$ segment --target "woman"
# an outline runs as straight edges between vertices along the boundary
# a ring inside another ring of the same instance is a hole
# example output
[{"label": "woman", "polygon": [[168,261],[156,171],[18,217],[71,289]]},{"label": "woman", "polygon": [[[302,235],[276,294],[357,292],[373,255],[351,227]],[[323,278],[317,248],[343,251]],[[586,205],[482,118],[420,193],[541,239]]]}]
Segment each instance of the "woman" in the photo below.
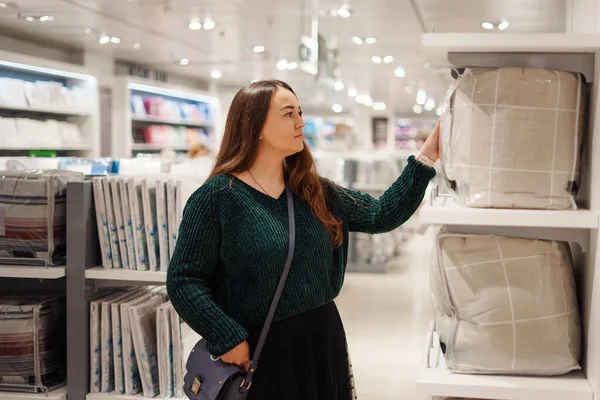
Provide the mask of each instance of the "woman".
[{"label": "woman", "polygon": [[191,196],[186,205],[177,243],[168,272],[167,287],[173,305],[184,320],[208,342],[206,349],[226,362],[247,369],[287,256],[288,244],[288,222],[285,186],[286,179],[293,190],[296,222],[296,246],[290,272],[249,395],[250,400],[349,400],[355,398],[344,329],[334,302],[342,287],[346,265],[349,231],[376,233],[391,231],[407,220],[420,205],[428,182],[436,175],[432,166],[438,157],[438,126],[423,146],[419,161],[412,156],[401,176],[380,199],[342,188],[317,176],[310,152],[304,145],[302,112],[296,95],[286,83],[279,81],[260,81],[244,87],[234,97],[227,119],[223,141],[214,169],[206,183]]}]

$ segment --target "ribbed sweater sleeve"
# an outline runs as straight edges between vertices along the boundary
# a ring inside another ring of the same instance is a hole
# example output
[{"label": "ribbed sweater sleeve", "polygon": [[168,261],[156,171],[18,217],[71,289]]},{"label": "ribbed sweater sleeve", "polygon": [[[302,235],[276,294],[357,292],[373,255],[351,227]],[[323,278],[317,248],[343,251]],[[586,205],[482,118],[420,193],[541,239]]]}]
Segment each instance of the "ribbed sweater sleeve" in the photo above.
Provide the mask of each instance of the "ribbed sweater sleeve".
[{"label": "ribbed sweater sleeve", "polygon": [[177,241],[167,274],[167,288],[172,304],[184,321],[207,341],[207,349],[215,356],[221,356],[248,338],[248,333],[243,327],[226,314],[213,298],[211,285],[219,259],[221,232],[215,205],[216,191],[209,181],[192,194],[185,207]]},{"label": "ribbed sweater sleeve", "polygon": [[427,166],[416,160],[414,156],[408,158],[408,164],[400,176],[380,198],[376,199],[369,195],[343,188],[337,187],[341,197],[344,211],[348,219],[348,225],[349,231],[361,232],[373,234],[392,231],[408,220],[420,205],[429,182],[436,174],[435,169]]}]

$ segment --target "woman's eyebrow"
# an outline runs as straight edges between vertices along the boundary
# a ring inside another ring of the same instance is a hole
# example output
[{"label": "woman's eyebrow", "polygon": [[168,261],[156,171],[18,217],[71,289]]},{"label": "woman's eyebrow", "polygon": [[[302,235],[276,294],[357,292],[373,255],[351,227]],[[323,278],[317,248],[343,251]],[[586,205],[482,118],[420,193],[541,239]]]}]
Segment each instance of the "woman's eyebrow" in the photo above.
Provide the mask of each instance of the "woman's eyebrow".
[{"label": "woman's eyebrow", "polygon": [[292,105],[288,105],[284,107],[279,111],[282,111],[286,109],[290,109],[293,110],[296,108]]}]

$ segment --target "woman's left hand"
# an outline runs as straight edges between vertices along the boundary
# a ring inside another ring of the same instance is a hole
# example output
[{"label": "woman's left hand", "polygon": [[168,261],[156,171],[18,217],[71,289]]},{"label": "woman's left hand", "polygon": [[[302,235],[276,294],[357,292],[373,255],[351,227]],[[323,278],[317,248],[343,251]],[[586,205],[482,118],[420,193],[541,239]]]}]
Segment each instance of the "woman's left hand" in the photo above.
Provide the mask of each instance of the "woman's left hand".
[{"label": "woman's left hand", "polygon": [[422,147],[420,152],[430,158],[435,163],[439,158],[439,137],[440,123],[439,119],[433,131],[429,136]]}]

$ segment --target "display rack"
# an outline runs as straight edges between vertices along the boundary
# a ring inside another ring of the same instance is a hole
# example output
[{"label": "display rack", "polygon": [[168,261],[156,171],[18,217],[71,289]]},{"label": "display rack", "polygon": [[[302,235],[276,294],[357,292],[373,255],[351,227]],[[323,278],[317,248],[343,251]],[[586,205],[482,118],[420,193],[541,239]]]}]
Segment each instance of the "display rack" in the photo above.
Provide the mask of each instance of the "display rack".
[{"label": "display rack", "polygon": [[7,392],[0,392],[0,400],[63,400],[67,400],[67,388],[60,388],[53,391],[46,393],[41,393],[37,394],[29,393]]},{"label": "display rack", "polygon": [[25,266],[17,265],[19,266],[4,265],[0,265],[0,278],[21,278],[44,279],[56,279],[66,277],[66,267],[45,267]]},{"label": "display rack", "polygon": [[422,50],[431,64],[460,68],[479,66],[496,67],[519,66],[525,67],[552,68],[584,74],[589,87],[590,99],[589,131],[586,143],[591,146],[584,158],[582,190],[580,190],[579,203],[587,205],[588,209],[561,211],[474,209],[457,206],[448,198],[437,198],[423,207],[420,213],[421,223],[428,225],[446,225],[449,231],[562,240],[580,243],[584,253],[577,255],[579,297],[584,333],[582,367],[584,372],[552,377],[517,377],[479,376],[450,373],[447,369],[442,355],[436,366],[422,368],[417,385],[420,394],[434,396],[455,396],[485,399],[520,400],[537,399],[573,399],[590,400],[600,395],[600,350],[598,341],[600,333],[600,274],[594,273],[600,266],[598,235],[600,204],[600,179],[595,172],[600,166],[600,124],[597,97],[600,68],[600,38],[596,35],[552,34],[423,34]]},{"label": "display rack", "polygon": [[[42,130],[48,125],[40,125],[41,129],[16,132],[18,138],[23,138],[23,144],[15,143],[15,139],[8,143],[0,143],[0,155],[5,156],[22,155],[34,150],[52,150],[58,155],[67,155],[83,157],[96,157],[100,155],[100,145],[98,87],[96,78],[83,68],[75,65],[8,52],[0,50],[0,78],[7,78],[17,80],[29,85],[52,83],[63,87],[62,93],[76,90],[79,94],[69,102],[56,101],[57,97],[63,99],[58,93],[56,85],[53,92],[44,93],[48,98],[44,100],[43,96],[28,94],[26,102],[22,92],[12,92],[5,85],[4,95],[0,95],[0,117],[4,119],[25,119],[38,121],[43,124],[50,120],[74,124],[80,132],[81,142],[77,143],[67,139],[56,140],[50,144],[42,144],[51,132]],[[8,135],[4,128],[3,134]]]},{"label": "display rack", "polygon": [[[155,397],[151,398],[145,397],[141,395],[120,395],[101,393],[91,393],[86,396],[86,400],[155,400],[160,398],[160,396]],[[184,398],[181,399],[173,397],[168,400],[184,400]]]},{"label": "display rack", "polygon": [[[155,154],[164,150],[170,150],[178,152],[188,151],[195,143],[200,144],[213,150],[218,142],[217,136],[220,132],[220,104],[217,98],[201,91],[148,80],[141,78],[127,76],[116,78],[115,83],[114,95],[115,103],[115,122],[111,140],[111,155],[115,157],[131,157],[141,153]],[[163,140],[154,141],[147,141],[148,137],[155,134],[149,130],[160,126],[166,133]],[[164,113],[157,115],[160,108],[159,102],[169,102],[173,107],[163,107],[162,111],[169,110],[168,116]],[[184,117],[184,110],[188,110],[194,106],[195,114]],[[149,100],[155,101],[156,104],[150,105]]]}]

